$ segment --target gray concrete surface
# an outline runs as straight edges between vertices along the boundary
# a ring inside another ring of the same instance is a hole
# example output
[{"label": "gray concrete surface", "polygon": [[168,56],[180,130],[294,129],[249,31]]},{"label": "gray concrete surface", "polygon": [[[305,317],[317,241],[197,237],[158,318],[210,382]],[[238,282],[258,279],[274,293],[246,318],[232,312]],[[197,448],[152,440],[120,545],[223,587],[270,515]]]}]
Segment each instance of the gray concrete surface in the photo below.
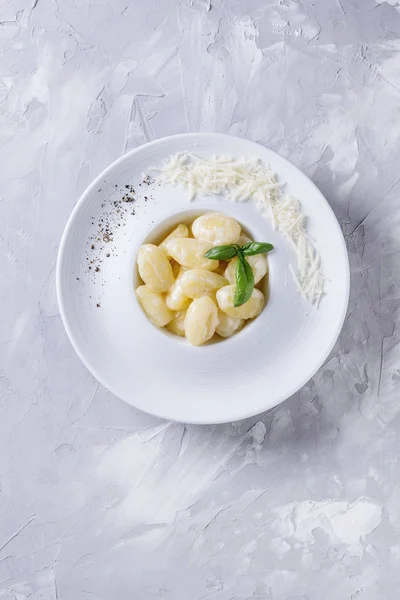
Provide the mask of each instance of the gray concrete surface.
[{"label": "gray concrete surface", "polygon": [[[142,600],[397,600],[400,595],[400,348],[399,339],[400,273],[400,2],[367,0],[135,0],[0,0],[0,273],[0,600]],[[68,341],[59,316],[54,285],[56,257],[61,233],[77,197],[102,169],[126,151],[159,136],[194,130],[227,132],[257,141],[288,157],[317,183],[332,205],[346,235],[352,270],[351,301],[343,332],[329,360],[304,389],[269,414],[239,424],[211,427],[186,426],[162,422],[132,409],[102,389],[80,363]]]}]

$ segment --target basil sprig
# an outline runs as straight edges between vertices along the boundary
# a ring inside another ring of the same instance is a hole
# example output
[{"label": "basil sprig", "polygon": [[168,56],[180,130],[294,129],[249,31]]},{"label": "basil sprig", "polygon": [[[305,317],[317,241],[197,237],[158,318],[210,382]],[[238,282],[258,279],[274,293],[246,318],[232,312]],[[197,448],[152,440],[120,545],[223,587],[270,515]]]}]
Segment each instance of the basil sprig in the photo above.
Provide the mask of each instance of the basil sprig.
[{"label": "basil sprig", "polygon": [[243,252],[238,253],[238,259],[236,265],[236,287],[234,299],[234,306],[237,307],[247,302],[251,297],[254,286],[254,275],[251,266],[245,258]]},{"label": "basil sprig", "polygon": [[240,249],[240,246],[236,245],[225,245],[217,246],[213,248],[206,252],[204,256],[207,258],[215,260],[229,260],[235,257]]},{"label": "basil sprig", "polygon": [[237,256],[238,258],[236,265],[236,287],[234,299],[234,306],[238,307],[246,303],[251,297],[254,286],[254,275],[251,267],[245,257],[252,256],[263,253],[267,253],[274,249],[273,245],[268,243],[254,242],[245,243],[241,248],[238,244],[216,246],[205,253],[204,257],[213,260],[229,260]]},{"label": "basil sprig", "polygon": [[274,249],[273,245],[269,243],[249,242],[242,246],[241,250],[244,255],[251,256],[262,253],[267,253]]}]

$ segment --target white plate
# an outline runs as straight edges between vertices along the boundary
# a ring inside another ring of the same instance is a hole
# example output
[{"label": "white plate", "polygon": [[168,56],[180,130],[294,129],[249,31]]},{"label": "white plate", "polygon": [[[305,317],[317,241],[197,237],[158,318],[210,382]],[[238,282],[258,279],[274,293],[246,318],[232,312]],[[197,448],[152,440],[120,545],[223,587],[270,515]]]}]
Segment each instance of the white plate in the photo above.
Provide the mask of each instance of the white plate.
[{"label": "white plate", "polygon": [[[62,238],[57,265],[57,290],[61,314],[69,337],[78,355],[97,380],[127,403],[156,416],[188,423],[219,423],[242,419],[265,411],[292,395],[310,379],[327,358],[341,329],[347,308],[349,289],[349,268],[345,243],[335,216],[321,193],[307,177],[282,157],[256,143],[225,135],[192,133],[156,140],[127,154],[108,167],[88,188],[75,206]],[[167,219],[172,223],[179,222],[180,213],[198,213],[213,210],[235,217],[257,240],[274,243],[276,249],[270,256],[270,301],[260,316],[240,333],[225,341],[201,347],[190,347],[186,341],[154,328],[143,313],[134,294],[135,258],[138,248],[157,225]],[[326,294],[317,310],[300,297],[288,269],[293,256],[288,244],[259,213],[252,203],[234,203],[219,197],[203,197],[189,204],[185,189],[141,185],[143,173],[173,153],[191,151],[205,157],[216,154],[256,157],[269,164],[286,185],[285,192],[299,198],[309,224],[309,231],[322,258],[326,280]],[[134,187],[138,199],[133,203],[119,203],[128,183]],[[112,242],[97,241],[99,225],[104,228],[108,220],[112,235]]]}]

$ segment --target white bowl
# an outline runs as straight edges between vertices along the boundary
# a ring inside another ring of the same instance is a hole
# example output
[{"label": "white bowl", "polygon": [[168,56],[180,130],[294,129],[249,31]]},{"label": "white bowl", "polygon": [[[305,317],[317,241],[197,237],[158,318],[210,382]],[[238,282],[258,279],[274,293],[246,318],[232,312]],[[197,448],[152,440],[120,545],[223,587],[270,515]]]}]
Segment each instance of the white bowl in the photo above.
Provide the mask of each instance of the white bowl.
[{"label": "white bowl", "polygon": [[[67,332],[78,355],[97,380],[119,397],[137,408],[160,417],[188,423],[222,423],[245,418],[265,411],[292,395],[310,379],[327,358],[338,336],[346,313],[349,291],[349,267],[345,243],[335,216],[321,193],[307,177],[285,159],[258,144],[226,135],[214,134],[184,134],[154,141],[127,154],[108,167],[88,188],[75,206],[62,238],[57,265],[57,290],[61,314]],[[155,328],[143,313],[134,293],[136,253],[143,241],[154,235],[154,229],[162,222],[178,223],[182,214],[200,214],[207,211],[217,211],[235,218],[249,231],[255,240],[274,243],[275,251],[269,255],[270,275],[270,300],[260,316],[235,336],[221,342],[193,348],[184,340]],[[189,204],[186,189],[143,184],[143,173],[176,152],[191,151],[205,157],[218,154],[259,158],[270,166],[286,184],[285,192],[299,198],[308,221],[309,231],[322,258],[326,282],[326,294],[317,310],[299,296],[288,268],[294,257],[287,243],[260,214],[252,203],[233,203],[221,197],[202,197]],[[96,239],[100,224],[104,228],[107,218],[113,235],[111,243]],[[127,185],[133,185],[137,199],[134,203],[119,203]]]}]

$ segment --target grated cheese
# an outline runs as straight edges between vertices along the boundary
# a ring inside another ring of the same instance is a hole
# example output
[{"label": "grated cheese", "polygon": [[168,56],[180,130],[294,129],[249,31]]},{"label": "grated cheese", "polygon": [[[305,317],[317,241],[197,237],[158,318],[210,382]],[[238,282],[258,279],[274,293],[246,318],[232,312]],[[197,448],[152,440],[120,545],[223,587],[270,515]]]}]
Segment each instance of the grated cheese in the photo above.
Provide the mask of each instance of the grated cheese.
[{"label": "grated cheese", "polygon": [[213,156],[209,160],[188,153],[171,156],[158,171],[160,181],[165,184],[183,185],[188,191],[190,202],[198,195],[216,195],[224,193],[231,200],[239,202],[251,200],[255,202],[261,213],[270,220],[274,229],[282,234],[289,242],[294,251],[297,263],[296,268],[288,265],[296,286],[304,298],[318,305],[324,291],[324,278],[321,259],[306,231],[306,219],[302,212],[300,203],[296,198],[282,194],[282,185],[277,181],[277,176],[271,169],[255,159],[244,159],[236,160],[229,156]]}]

